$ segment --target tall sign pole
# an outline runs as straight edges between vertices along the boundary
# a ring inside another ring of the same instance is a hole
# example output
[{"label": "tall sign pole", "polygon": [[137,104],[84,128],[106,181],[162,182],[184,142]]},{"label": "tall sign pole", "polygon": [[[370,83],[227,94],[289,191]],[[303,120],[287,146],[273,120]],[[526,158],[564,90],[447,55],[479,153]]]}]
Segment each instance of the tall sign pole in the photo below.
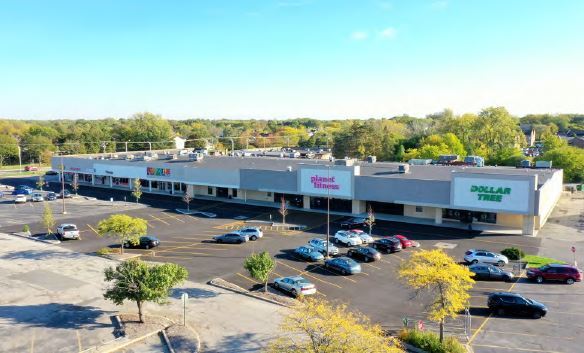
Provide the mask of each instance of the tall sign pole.
[{"label": "tall sign pole", "polygon": [[330,231],[330,188],[328,182],[329,179],[330,181],[330,165],[327,165],[327,217],[327,229],[326,233],[327,237],[326,250],[326,257],[328,258],[330,253],[329,251]]},{"label": "tall sign pole", "polygon": [[65,204],[65,195],[64,191],[65,191],[64,172],[64,166],[63,155],[61,155],[61,184],[62,188],[61,192],[62,200],[62,214],[67,214]]}]

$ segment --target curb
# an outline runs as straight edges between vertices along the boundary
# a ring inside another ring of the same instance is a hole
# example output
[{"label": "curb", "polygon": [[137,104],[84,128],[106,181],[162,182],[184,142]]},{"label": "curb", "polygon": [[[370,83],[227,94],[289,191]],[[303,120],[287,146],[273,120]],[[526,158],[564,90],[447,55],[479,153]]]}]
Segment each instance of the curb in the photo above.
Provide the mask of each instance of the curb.
[{"label": "curb", "polygon": [[166,345],[170,352],[171,353],[176,353],[166,333],[166,328],[160,331],[162,335],[164,341]]},{"label": "curb", "polygon": [[146,339],[152,336],[161,332],[163,330],[158,330],[151,332],[144,335],[128,341],[123,343],[120,345],[107,349],[103,350],[103,351],[98,349],[97,351],[101,353],[113,353],[118,351],[128,346],[136,343]]},{"label": "curb", "polygon": [[[251,292],[240,287],[236,285],[219,278],[216,278],[206,283],[208,284],[222,289],[228,290],[235,293],[244,295],[252,298],[257,299],[274,304],[288,308],[292,307],[292,305],[285,304],[271,299],[256,295]],[[215,282],[216,280],[220,280],[230,284],[231,285],[241,289],[232,288]]]},{"label": "curb", "polygon": [[26,239],[30,240],[44,243],[54,245],[60,244],[62,242],[58,240],[49,240],[37,239],[33,237],[17,234],[21,232],[14,232],[12,233],[7,233],[10,235],[15,236]]},{"label": "curb", "polygon": [[201,352],[201,341],[199,333],[193,328],[190,325],[186,324],[186,327],[190,329],[193,333],[197,341],[197,351],[195,352]]}]

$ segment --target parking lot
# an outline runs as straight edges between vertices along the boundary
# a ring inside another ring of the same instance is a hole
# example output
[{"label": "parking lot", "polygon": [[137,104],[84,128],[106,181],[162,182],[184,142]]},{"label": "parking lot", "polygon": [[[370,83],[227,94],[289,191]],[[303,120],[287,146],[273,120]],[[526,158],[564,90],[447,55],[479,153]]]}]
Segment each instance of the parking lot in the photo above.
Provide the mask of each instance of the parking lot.
[{"label": "parking lot", "polygon": [[[398,265],[418,249],[408,249],[398,253],[383,255],[380,261],[362,264],[363,273],[351,276],[342,276],[325,269],[321,263],[308,263],[294,257],[292,250],[316,237],[323,237],[326,232],[326,215],[292,210],[286,220],[291,223],[307,225],[307,229],[300,231],[278,230],[268,223],[269,219],[279,220],[277,209],[194,199],[191,209],[213,213],[217,216],[211,219],[203,215],[184,215],[173,211],[178,207],[185,208],[180,199],[157,195],[145,195],[143,200],[149,207],[125,210],[124,213],[147,219],[150,233],[161,240],[161,246],[150,250],[133,249],[125,251],[141,254],[144,260],[175,262],[187,267],[192,280],[203,282],[219,277],[249,289],[256,289],[260,287],[242,267],[243,260],[251,253],[266,250],[276,258],[277,266],[271,278],[283,276],[302,275],[317,286],[319,295],[328,299],[348,303],[388,329],[398,329],[404,316],[415,322],[422,319],[428,329],[436,326],[425,319],[425,298],[413,298],[411,290],[403,286],[397,276]],[[480,353],[517,351],[534,352],[576,352],[584,341],[577,333],[584,327],[584,310],[578,303],[584,292],[581,282],[571,286],[560,284],[537,285],[520,278],[516,283],[478,281],[471,292],[472,331],[466,333],[475,351]],[[496,251],[512,246],[520,247],[528,253],[538,254],[542,239],[511,235],[497,235],[421,225],[379,221],[373,230],[374,237],[397,234],[402,234],[421,243],[421,249],[441,248],[460,261],[465,251],[471,248],[484,248]],[[539,320],[493,317],[486,311],[486,301],[488,294],[496,291],[514,291],[540,301],[549,306],[549,315]],[[81,230],[82,240],[63,242],[62,246],[80,252],[91,253],[103,247],[116,247],[114,239],[99,238],[95,231],[96,225],[106,215],[94,214],[77,214],[74,210],[61,221],[76,223]],[[211,241],[212,237],[245,225],[259,225],[265,233],[262,239],[239,245],[219,244]],[[464,337],[462,319],[447,323],[447,332]],[[87,189],[87,194],[104,199],[111,191],[100,189]],[[332,216],[331,221],[331,237],[340,227],[341,216]],[[0,232],[20,230],[22,226],[11,225],[0,228]],[[33,232],[42,230],[40,223],[30,223]],[[346,253],[347,248],[340,247],[341,254]],[[116,197],[120,199],[122,194],[116,191]]]}]

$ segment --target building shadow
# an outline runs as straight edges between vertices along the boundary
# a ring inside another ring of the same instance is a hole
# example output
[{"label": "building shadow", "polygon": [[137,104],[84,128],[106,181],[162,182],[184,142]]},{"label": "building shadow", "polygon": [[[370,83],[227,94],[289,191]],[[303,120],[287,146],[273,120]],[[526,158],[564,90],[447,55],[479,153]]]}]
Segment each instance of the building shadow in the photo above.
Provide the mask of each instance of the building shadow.
[{"label": "building shadow", "polygon": [[64,252],[45,250],[25,250],[23,251],[16,251],[4,254],[0,257],[1,259],[12,260],[25,259],[32,260],[63,259],[76,259],[86,255],[73,252]]},{"label": "building shadow", "polygon": [[27,325],[31,327],[36,327],[60,329],[95,329],[99,328],[110,327],[111,325],[103,323],[97,322],[98,318],[106,313],[97,307],[89,306],[82,306],[73,304],[53,303],[48,304],[28,305],[8,305],[0,306],[0,317],[6,324],[13,325]]},{"label": "building shadow", "polygon": [[199,298],[197,299],[206,298],[210,298],[218,296],[221,293],[200,288],[173,288],[170,293],[170,297],[177,299],[181,299],[183,293],[187,293],[190,298]]}]

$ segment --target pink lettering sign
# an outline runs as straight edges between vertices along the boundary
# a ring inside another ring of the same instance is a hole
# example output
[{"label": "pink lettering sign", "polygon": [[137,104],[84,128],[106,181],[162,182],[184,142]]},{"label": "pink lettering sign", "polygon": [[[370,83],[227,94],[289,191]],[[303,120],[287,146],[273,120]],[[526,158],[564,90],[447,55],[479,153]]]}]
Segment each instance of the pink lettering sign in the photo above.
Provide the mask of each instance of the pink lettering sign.
[{"label": "pink lettering sign", "polygon": [[340,185],[336,183],[334,175],[333,177],[324,177],[316,175],[313,176],[311,176],[311,182],[313,186],[313,188],[317,189],[321,189],[340,190]]}]

